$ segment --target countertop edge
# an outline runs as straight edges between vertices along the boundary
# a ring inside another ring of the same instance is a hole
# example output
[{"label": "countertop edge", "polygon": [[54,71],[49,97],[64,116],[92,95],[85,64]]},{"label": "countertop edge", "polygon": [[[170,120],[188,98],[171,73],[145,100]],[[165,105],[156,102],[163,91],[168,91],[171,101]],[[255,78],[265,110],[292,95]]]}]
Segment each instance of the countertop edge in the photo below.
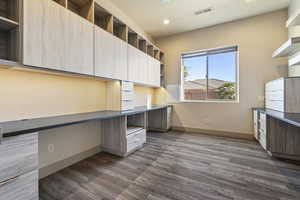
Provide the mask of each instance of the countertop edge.
[{"label": "countertop edge", "polygon": [[[274,110],[264,108],[260,107],[256,107],[258,108],[252,108],[252,110],[258,110],[263,112],[267,115],[273,117],[277,119],[285,122],[295,126],[300,127],[300,122],[290,119],[289,119],[285,116],[289,115],[293,115],[295,116],[296,114],[300,121],[300,113],[286,113]],[[281,115],[283,116],[280,116]]]},{"label": "countertop edge", "polygon": [[[87,114],[98,113],[99,111],[99,116],[97,117],[87,118],[80,120],[70,121],[54,124],[42,126],[38,126],[31,128],[27,128],[21,129],[21,128],[15,131],[5,131],[5,124],[10,123],[15,123],[16,125],[19,123],[24,123],[24,120],[18,120],[14,121],[2,122],[0,124],[0,129],[2,126],[2,131],[3,137],[9,137],[36,132],[49,129],[57,128],[65,126],[73,125],[78,124],[94,121],[103,120],[118,117],[127,116],[141,113],[151,111],[163,109],[170,107],[172,107],[172,105],[156,105],[150,108],[145,106],[137,107],[135,109],[126,111],[119,111],[101,110],[92,112],[80,113],[73,114],[61,115],[50,117],[46,117],[30,119],[26,119],[26,123],[29,123],[34,121],[35,120],[48,120],[57,118],[62,117],[67,117],[71,118],[77,115],[77,116]],[[110,115],[109,114],[102,116],[100,115],[105,113],[106,112],[117,112]]]}]

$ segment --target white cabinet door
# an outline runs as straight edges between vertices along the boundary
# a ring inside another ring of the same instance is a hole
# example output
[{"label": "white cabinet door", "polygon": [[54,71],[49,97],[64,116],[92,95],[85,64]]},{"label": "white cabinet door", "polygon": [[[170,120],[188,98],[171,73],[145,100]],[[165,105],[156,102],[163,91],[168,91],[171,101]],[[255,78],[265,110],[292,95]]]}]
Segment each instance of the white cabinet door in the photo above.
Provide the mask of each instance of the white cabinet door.
[{"label": "white cabinet door", "polygon": [[69,13],[68,23],[67,48],[67,63],[66,67],[67,71],[83,74],[94,75],[94,25],[88,21],[74,13],[70,11],[66,11]]},{"label": "white cabinet door", "polygon": [[52,0],[32,0],[28,1],[24,1],[24,23],[23,46],[23,64],[33,66],[45,68],[92,75],[94,74],[93,51],[93,25],[87,21],[56,3]]},{"label": "white cabinet door", "polygon": [[138,83],[147,84],[148,84],[148,60],[147,56],[144,52],[140,51],[139,52],[139,63],[138,70],[139,74]]},{"label": "white cabinet door", "polygon": [[114,70],[114,36],[113,36],[109,33],[96,26],[95,27],[95,75],[100,77],[109,78],[113,78]]},{"label": "white cabinet door", "polygon": [[154,63],[152,57],[151,57],[147,55],[147,59],[148,63],[147,68],[147,85],[154,85]]},{"label": "white cabinet door", "polygon": [[114,37],[114,69],[113,78],[115,79],[124,80],[128,80],[128,68],[127,47],[127,43],[120,39],[116,37]]},{"label": "white cabinet door", "polygon": [[154,79],[154,86],[159,87],[160,87],[161,83],[161,78],[160,80],[161,74],[160,61],[159,61],[155,59],[154,60],[154,75],[153,73]]},{"label": "white cabinet door", "polygon": [[51,0],[32,0],[28,1],[24,1],[24,9],[23,44],[23,64],[26,65],[59,70],[65,70],[67,53],[68,24],[68,10]]},{"label": "white cabinet door", "polygon": [[134,47],[130,45],[128,45],[128,76],[128,80],[132,82],[136,82],[137,76],[138,57],[138,50]]}]

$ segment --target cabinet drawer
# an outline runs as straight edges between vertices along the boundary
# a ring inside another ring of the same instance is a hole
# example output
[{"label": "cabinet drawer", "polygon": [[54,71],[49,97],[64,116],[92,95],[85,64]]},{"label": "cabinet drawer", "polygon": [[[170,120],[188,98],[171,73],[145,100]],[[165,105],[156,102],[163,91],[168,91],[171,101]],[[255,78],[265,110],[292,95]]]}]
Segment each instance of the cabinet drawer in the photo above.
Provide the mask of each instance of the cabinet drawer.
[{"label": "cabinet drawer", "polygon": [[122,95],[121,99],[124,101],[128,101],[129,100],[133,101],[134,99],[134,95],[133,91],[122,91],[121,94]]},{"label": "cabinet drawer", "polygon": [[17,176],[21,175],[38,168],[38,133],[33,133],[31,134],[22,135],[10,137],[5,137],[0,145],[0,182],[2,182]]},{"label": "cabinet drawer", "polygon": [[261,112],[260,112],[259,116],[260,120],[265,122],[266,120],[266,114]]},{"label": "cabinet drawer", "polygon": [[266,100],[268,101],[272,100],[270,101],[284,101],[284,91],[282,90],[275,90],[273,91],[266,91]]},{"label": "cabinet drawer", "polygon": [[121,109],[124,110],[129,110],[134,109],[134,102],[131,100],[124,100],[126,101],[121,101]]},{"label": "cabinet drawer", "polygon": [[284,90],[284,79],[282,78],[280,79],[278,79],[267,83],[265,87],[266,91],[273,91],[280,90]]},{"label": "cabinet drawer", "polygon": [[276,101],[266,100],[266,108],[267,108],[279,111],[284,112],[284,102],[282,101]]},{"label": "cabinet drawer", "polygon": [[131,82],[126,81],[122,81],[122,85],[121,90],[124,91],[133,91],[134,87],[133,83]]},{"label": "cabinet drawer", "polygon": [[0,200],[37,200],[39,199],[38,188],[38,169],[20,176],[15,177],[4,182],[0,182]]},{"label": "cabinet drawer", "polygon": [[127,153],[130,152],[135,149],[139,146],[144,145],[142,144],[146,143],[146,130],[144,129],[141,130],[133,134],[129,135],[126,137],[127,149]]}]

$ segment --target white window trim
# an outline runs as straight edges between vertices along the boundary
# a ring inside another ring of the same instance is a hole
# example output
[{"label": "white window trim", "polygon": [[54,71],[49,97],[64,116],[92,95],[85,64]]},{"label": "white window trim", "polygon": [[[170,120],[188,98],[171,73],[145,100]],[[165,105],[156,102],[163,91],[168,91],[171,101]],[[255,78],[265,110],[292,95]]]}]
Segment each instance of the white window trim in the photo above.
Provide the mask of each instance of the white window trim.
[{"label": "white window trim", "polygon": [[[179,55],[181,55],[181,64],[180,69],[181,67],[180,78],[180,99],[178,103],[240,103],[240,90],[239,83],[240,85],[239,64],[240,62],[239,55],[240,57],[239,52],[240,47],[237,45],[232,45],[228,46],[225,46],[208,49],[199,50],[186,52],[183,52]],[[183,62],[182,55],[184,54],[195,53],[201,51],[207,51],[217,49],[226,48],[233,47],[231,46],[236,46],[238,47],[238,51],[236,53],[236,87],[237,85],[236,92],[236,99],[234,100],[218,100],[214,99],[204,100],[185,100],[184,97],[184,90],[183,85],[184,81],[183,74],[184,76]]]}]

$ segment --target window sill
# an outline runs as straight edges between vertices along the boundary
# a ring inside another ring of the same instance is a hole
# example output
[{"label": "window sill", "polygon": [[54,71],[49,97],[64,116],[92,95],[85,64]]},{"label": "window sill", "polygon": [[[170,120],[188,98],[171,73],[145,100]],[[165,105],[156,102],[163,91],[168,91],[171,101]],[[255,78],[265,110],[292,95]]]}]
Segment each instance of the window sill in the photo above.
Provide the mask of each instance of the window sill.
[{"label": "window sill", "polygon": [[214,100],[216,101],[212,100],[180,100],[180,101],[172,103],[173,104],[188,103],[217,103],[232,104],[236,104],[240,103],[239,100],[229,101],[220,101]]}]

